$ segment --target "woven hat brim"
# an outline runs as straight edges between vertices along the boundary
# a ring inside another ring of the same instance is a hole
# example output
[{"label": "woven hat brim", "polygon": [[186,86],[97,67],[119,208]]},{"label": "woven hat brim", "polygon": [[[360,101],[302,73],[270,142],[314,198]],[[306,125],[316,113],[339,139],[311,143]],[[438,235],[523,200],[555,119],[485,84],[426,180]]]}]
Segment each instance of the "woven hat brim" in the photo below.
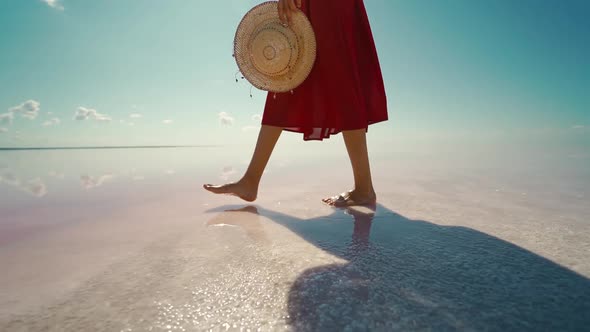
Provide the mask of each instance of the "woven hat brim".
[{"label": "woven hat brim", "polygon": [[254,7],[243,17],[237,29],[234,40],[234,56],[237,64],[243,76],[254,86],[262,90],[274,92],[286,92],[294,89],[304,82],[312,70],[316,56],[316,40],[312,26],[306,15],[300,9],[292,15],[292,21],[287,28],[282,24],[278,15],[277,1],[268,1]]}]

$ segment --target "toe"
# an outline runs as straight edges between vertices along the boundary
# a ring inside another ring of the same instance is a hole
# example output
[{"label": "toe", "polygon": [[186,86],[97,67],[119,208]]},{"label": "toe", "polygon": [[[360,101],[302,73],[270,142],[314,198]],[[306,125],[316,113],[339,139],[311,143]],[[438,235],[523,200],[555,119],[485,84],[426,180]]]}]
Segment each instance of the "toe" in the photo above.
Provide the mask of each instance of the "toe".
[{"label": "toe", "polygon": [[350,200],[342,199],[344,200],[339,200],[335,201],[333,205],[336,207],[344,207],[349,206],[349,205],[351,201]]},{"label": "toe", "polygon": [[333,196],[328,199],[328,204],[332,206],[334,206],[339,199],[341,199],[341,196]]},{"label": "toe", "polygon": [[221,193],[225,192],[227,187],[225,186],[214,185],[210,184],[207,184],[203,186],[204,189],[213,193]]},{"label": "toe", "polygon": [[346,200],[342,195],[340,195],[332,198],[330,202],[330,205],[335,206],[339,206],[343,203],[342,202]]}]

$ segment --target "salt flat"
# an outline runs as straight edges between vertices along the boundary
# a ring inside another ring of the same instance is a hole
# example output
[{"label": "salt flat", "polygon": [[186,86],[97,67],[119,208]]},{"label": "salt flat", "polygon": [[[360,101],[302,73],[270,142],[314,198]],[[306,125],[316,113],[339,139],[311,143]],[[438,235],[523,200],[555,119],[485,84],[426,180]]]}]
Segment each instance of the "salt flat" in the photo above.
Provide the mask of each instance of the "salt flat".
[{"label": "salt flat", "polygon": [[316,330],[467,330],[530,331],[547,330],[578,331],[587,327],[590,320],[582,314],[590,310],[590,220],[588,171],[576,160],[548,157],[542,162],[524,157],[493,163],[458,155],[451,158],[403,153],[378,156],[372,162],[379,202],[375,209],[334,209],[322,204],[320,198],[348,189],[351,182],[346,156],[303,161],[283,153],[272,160],[255,204],[246,204],[233,197],[211,195],[200,188],[201,183],[236,180],[246,166],[241,159],[228,166],[231,154],[218,153],[214,159],[195,158],[197,150],[129,152],[25,152],[1,156],[0,289],[0,331],[67,331]]}]

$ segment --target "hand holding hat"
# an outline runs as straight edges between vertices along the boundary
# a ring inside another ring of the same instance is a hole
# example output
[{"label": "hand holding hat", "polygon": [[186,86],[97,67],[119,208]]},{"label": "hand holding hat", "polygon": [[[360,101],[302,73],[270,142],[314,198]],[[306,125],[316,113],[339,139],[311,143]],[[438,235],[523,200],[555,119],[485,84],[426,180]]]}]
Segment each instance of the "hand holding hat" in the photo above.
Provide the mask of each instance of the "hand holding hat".
[{"label": "hand holding hat", "polygon": [[278,9],[279,19],[285,24],[292,23],[292,17],[293,13],[296,13],[301,6],[301,0],[279,0],[277,6],[278,4]]}]

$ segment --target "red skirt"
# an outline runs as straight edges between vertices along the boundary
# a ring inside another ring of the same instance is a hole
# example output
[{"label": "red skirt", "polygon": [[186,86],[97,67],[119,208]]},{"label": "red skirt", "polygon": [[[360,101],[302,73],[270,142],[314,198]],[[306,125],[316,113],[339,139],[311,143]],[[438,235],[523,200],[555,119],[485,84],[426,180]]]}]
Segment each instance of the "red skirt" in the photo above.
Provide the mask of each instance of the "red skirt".
[{"label": "red skirt", "polygon": [[302,9],[310,20],[316,36],[317,48],[316,62],[308,78],[298,87],[291,92],[281,93],[268,92],[261,124],[281,127],[285,130],[302,133],[304,140],[321,140],[344,130],[368,129],[369,124],[388,120],[386,98],[380,66],[363,0],[302,0]]}]

